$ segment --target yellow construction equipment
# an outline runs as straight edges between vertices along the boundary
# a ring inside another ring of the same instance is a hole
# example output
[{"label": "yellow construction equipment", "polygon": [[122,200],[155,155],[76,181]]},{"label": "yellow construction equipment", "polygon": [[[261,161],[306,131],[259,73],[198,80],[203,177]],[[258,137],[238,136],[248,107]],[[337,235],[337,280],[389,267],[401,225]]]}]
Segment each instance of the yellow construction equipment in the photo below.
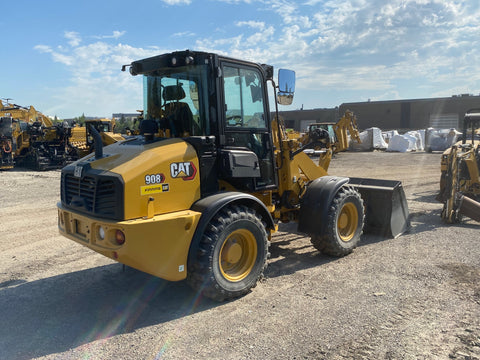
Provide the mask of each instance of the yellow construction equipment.
[{"label": "yellow construction equipment", "polygon": [[30,152],[30,136],[27,130],[37,119],[37,113],[33,106],[28,108],[6,102],[0,101],[0,115],[2,119],[1,131],[2,145],[1,149],[2,153],[2,169],[9,169],[14,167],[15,161],[24,156]]},{"label": "yellow construction equipment", "polygon": [[[69,127],[64,124],[55,124],[46,116],[39,112],[32,106],[28,108],[16,104],[4,103],[1,100],[0,109],[0,115],[3,118],[6,135],[2,142],[7,145],[1,148],[3,158],[7,155],[5,149],[10,149],[7,156],[9,165],[4,166],[4,168],[11,168],[14,164],[41,170],[63,167],[65,165],[68,149]],[[9,126],[11,130],[6,130]]]},{"label": "yellow construction equipment", "polygon": [[344,151],[349,148],[349,135],[351,140],[361,143],[361,141],[357,124],[356,117],[352,111],[346,110],[344,114],[337,123],[327,122],[316,123],[308,125],[306,134],[302,138],[298,139],[304,144],[305,144],[313,140],[310,139],[318,139],[325,144],[327,144],[332,148],[334,153]]},{"label": "yellow construction equipment", "polygon": [[[273,80],[273,66],[239,60],[215,54],[188,50],[165,54],[133,62],[122,69],[129,67],[131,75],[143,75],[145,100],[144,118],[140,125],[140,135],[103,147],[100,133],[92,127],[95,146],[95,152],[62,169],[61,184],[61,200],[58,204],[58,226],[61,234],[95,251],[129,266],[171,281],[186,279],[193,288],[206,296],[219,301],[244,295],[254,287],[266,267],[271,236],[277,230],[278,222],[297,221],[299,231],[310,236],[313,246],[324,254],[343,257],[357,246],[363,229],[395,238],[408,228],[408,208],[401,183],[397,181],[364,179],[331,176],[301,150],[303,145],[297,139],[289,139],[278,120],[278,104],[289,105],[293,100],[295,72],[283,69],[278,70],[278,83]],[[277,116],[271,119],[267,87],[270,83],[274,91]]]},{"label": "yellow construction equipment", "polygon": [[91,133],[91,128],[93,127],[100,133],[102,140],[102,144],[106,146],[125,139],[121,134],[114,133],[115,122],[114,119],[109,119],[104,118],[100,119],[89,119],[85,120],[85,126],[81,127],[75,126],[71,128],[71,135],[69,141],[77,156],[77,159],[82,157],[92,152],[94,148],[94,142]]},{"label": "yellow construction equipment", "polygon": [[0,126],[0,169],[9,169],[15,165],[41,170],[60,168],[92,152],[94,148],[94,144],[90,129],[94,127],[101,135],[103,145],[108,145],[124,139],[122,135],[113,133],[115,123],[114,119],[87,119],[84,127],[71,127],[66,123],[53,124],[52,120],[31,106],[27,108],[19,105],[1,102],[0,106],[0,115],[2,119]]},{"label": "yellow construction equipment", "polygon": [[[32,106],[28,107],[24,107],[19,105],[6,102],[4,103],[2,99],[0,102],[0,113],[8,113],[8,115],[14,119],[22,121],[29,124],[32,124],[36,122],[40,122],[44,127],[49,127],[53,125],[52,121],[46,116],[39,112]],[[6,116],[6,114],[3,115]]]},{"label": "yellow construction equipment", "polygon": [[10,169],[14,167],[13,150],[13,136],[14,138],[13,130],[14,132],[13,123],[13,119],[10,117],[0,117],[0,170]]},{"label": "yellow construction equipment", "polygon": [[465,216],[480,222],[480,109],[472,109],[465,114],[463,125],[462,139],[457,143],[443,153],[441,161],[441,168],[440,191],[437,199],[444,204],[441,216],[444,221],[448,223],[457,223]]},{"label": "yellow construction equipment", "polygon": [[[329,122],[316,123],[308,125],[306,133],[299,137],[298,141],[303,145],[303,150],[311,149],[315,150],[319,150],[319,165],[327,171],[333,154],[347,150],[349,146],[349,136],[352,141],[355,141],[361,143],[355,115],[350,110],[346,110],[344,114],[337,123]],[[294,136],[289,134],[289,139]]]}]

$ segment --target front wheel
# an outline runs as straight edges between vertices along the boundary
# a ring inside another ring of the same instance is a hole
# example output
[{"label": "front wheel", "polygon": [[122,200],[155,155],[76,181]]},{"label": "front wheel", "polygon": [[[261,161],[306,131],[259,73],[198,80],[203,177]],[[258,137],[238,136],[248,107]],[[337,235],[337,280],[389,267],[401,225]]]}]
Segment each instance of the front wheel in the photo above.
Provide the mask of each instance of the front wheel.
[{"label": "front wheel", "polygon": [[364,210],[363,201],[358,191],[351,187],[345,186],[340,189],[335,196],[329,208],[326,233],[322,234],[314,234],[310,240],[316,249],[328,255],[340,257],[351,253],[357,246],[361,236],[364,222]]},{"label": "front wheel", "polygon": [[241,296],[249,292],[251,288],[255,287],[265,268],[268,255],[268,237],[265,226],[260,217],[254,210],[244,206],[228,206],[220,211],[209,223],[202,237],[199,248],[192,264],[189,264],[187,280],[192,287],[206,296],[217,301],[222,301]]}]

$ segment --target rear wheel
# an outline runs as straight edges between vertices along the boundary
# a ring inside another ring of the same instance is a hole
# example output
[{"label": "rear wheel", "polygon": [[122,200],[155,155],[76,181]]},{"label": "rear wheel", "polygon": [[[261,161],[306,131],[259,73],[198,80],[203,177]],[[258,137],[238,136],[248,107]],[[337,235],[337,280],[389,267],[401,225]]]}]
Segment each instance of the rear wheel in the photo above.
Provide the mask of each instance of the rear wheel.
[{"label": "rear wheel", "polygon": [[248,293],[251,288],[255,287],[265,268],[268,255],[268,237],[265,226],[260,217],[255,211],[245,206],[229,206],[220,211],[209,223],[202,237],[198,251],[192,264],[189,264],[188,281],[191,286],[208,297],[218,301],[234,298]]},{"label": "rear wheel", "polygon": [[316,234],[312,236],[311,241],[315,248],[325,254],[338,257],[347,255],[353,251],[357,246],[361,236],[364,222],[364,212],[363,201],[358,191],[351,187],[342,187],[335,196],[330,206],[327,221],[327,231],[323,234]]}]

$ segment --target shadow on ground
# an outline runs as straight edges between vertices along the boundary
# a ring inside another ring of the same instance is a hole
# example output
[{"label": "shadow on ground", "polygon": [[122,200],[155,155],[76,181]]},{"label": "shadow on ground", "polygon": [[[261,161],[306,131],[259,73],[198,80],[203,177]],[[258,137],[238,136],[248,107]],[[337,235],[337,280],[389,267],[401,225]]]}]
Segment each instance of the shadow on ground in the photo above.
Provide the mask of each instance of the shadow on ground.
[{"label": "shadow on ground", "polygon": [[289,236],[286,240],[272,241],[270,248],[271,257],[265,273],[265,278],[273,278],[292,274],[298,271],[315,267],[320,266],[335,260],[336,258],[322,254],[313,247],[310,242],[310,238],[300,234],[294,234],[293,236]]},{"label": "shadow on ground", "polygon": [[[185,282],[169,282],[129,268],[123,273],[121,264],[113,264],[27,282],[22,278],[12,279],[0,283],[0,317],[3,326],[0,327],[0,359],[28,359],[63,352],[87,343],[134,331],[148,326],[161,324],[223,305],[198,296]],[[272,256],[265,274],[268,279],[294,273],[301,270],[324,265],[337,259],[320,253],[310,243],[309,237],[296,232],[296,223],[280,224],[279,236],[274,236],[270,250]],[[440,220],[440,210],[413,212],[410,217],[412,224],[409,234],[413,234],[431,230],[436,227],[445,226]],[[363,235],[359,246],[370,245],[387,239],[383,237]],[[460,226],[479,228],[477,224],[461,224]]]},{"label": "shadow on ground", "polygon": [[[279,224],[279,232],[273,236],[270,248],[271,257],[265,273],[266,278],[273,278],[292,274],[296,272],[327,264],[339,258],[320,253],[311,243],[309,236],[302,233],[297,232],[297,223]],[[369,245],[392,239],[381,236],[371,234],[362,234],[358,247]]]},{"label": "shadow on ground", "polygon": [[[28,282],[21,278],[11,279],[0,283],[0,317],[3,326],[0,327],[0,359],[29,359],[63,352],[91,342],[134,331],[148,326],[161,324],[223,305],[200,296],[184,282],[169,282],[129,268],[124,271],[122,264],[111,264]],[[318,252],[310,243],[310,238],[296,232],[296,224],[289,224],[280,227],[280,233],[287,235],[273,239],[270,251],[272,255],[265,276],[272,278],[294,273],[300,270],[324,265],[337,259]],[[384,238],[363,237],[361,245],[384,240]]]},{"label": "shadow on ground", "polygon": [[61,275],[30,282],[19,279],[10,280],[0,284],[0,318],[2,322],[0,329],[0,359],[28,359],[66,351],[90,342],[124,333],[128,333],[150,325],[163,323],[214,307],[221,304],[200,297],[183,282],[168,282],[132,269],[123,272],[119,263]]},{"label": "shadow on ground", "polygon": [[442,209],[442,203],[437,200],[436,197],[438,195],[439,191],[424,191],[422,192],[416,192],[412,193],[413,200],[421,203],[438,204],[438,208]]}]

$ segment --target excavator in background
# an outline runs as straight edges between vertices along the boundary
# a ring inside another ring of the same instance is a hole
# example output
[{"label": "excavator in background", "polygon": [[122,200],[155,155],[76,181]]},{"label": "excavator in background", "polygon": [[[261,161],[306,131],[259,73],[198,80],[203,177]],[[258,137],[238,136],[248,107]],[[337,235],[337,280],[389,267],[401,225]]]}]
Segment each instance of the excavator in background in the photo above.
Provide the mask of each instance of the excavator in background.
[{"label": "excavator in background", "polygon": [[479,222],[480,222],[480,109],[473,109],[466,112],[463,122],[463,128],[461,140],[443,153],[441,161],[441,168],[440,191],[436,199],[444,204],[441,216],[444,221],[448,223],[455,223],[460,222],[463,215]]},{"label": "excavator in background", "polygon": [[361,143],[358,127],[357,126],[356,117],[352,111],[346,110],[344,114],[337,123],[329,122],[316,123],[308,125],[306,133],[299,137],[298,141],[302,144],[305,149],[320,150],[319,164],[327,171],[332,158],[333,154],[347,150],[349,147],[349,143],[350,139],[359,143]]},{"label": "excavator in background", "polygon": [[[257,283],[267,265],[270,241],[280,222],[297,221],[299,231],[309,236],[314,247],[325,255],[346,256],[357,246],[362,232],[371,232],[387,237],[399,237],[408,227],[408,208],[401,182],[393,180],[380,180],[329,176],[326,169],[316,163],[303,151],[305,146],[297,140],[289,138],[278,118],[278,104],[289,105],[294,100],[295,72],[283,69],[278,70],[278,86],[273,79],[273,66],[245,61],[210,53],[185,50],[161,55],[133,62],[121,69],[129,68],[131,75],[143,75],[145,106],[139,135],[103,148],[101,134],[92,126],[95,152],[61,169],[61,200],[58,204],[58,228],[62,235],[103,255],[129,266],[170,281],[186,280],[199,293],[218,301],[239,297],[249,292]],[[269,111],[268,84],[274,89],[275,117]]]}]

